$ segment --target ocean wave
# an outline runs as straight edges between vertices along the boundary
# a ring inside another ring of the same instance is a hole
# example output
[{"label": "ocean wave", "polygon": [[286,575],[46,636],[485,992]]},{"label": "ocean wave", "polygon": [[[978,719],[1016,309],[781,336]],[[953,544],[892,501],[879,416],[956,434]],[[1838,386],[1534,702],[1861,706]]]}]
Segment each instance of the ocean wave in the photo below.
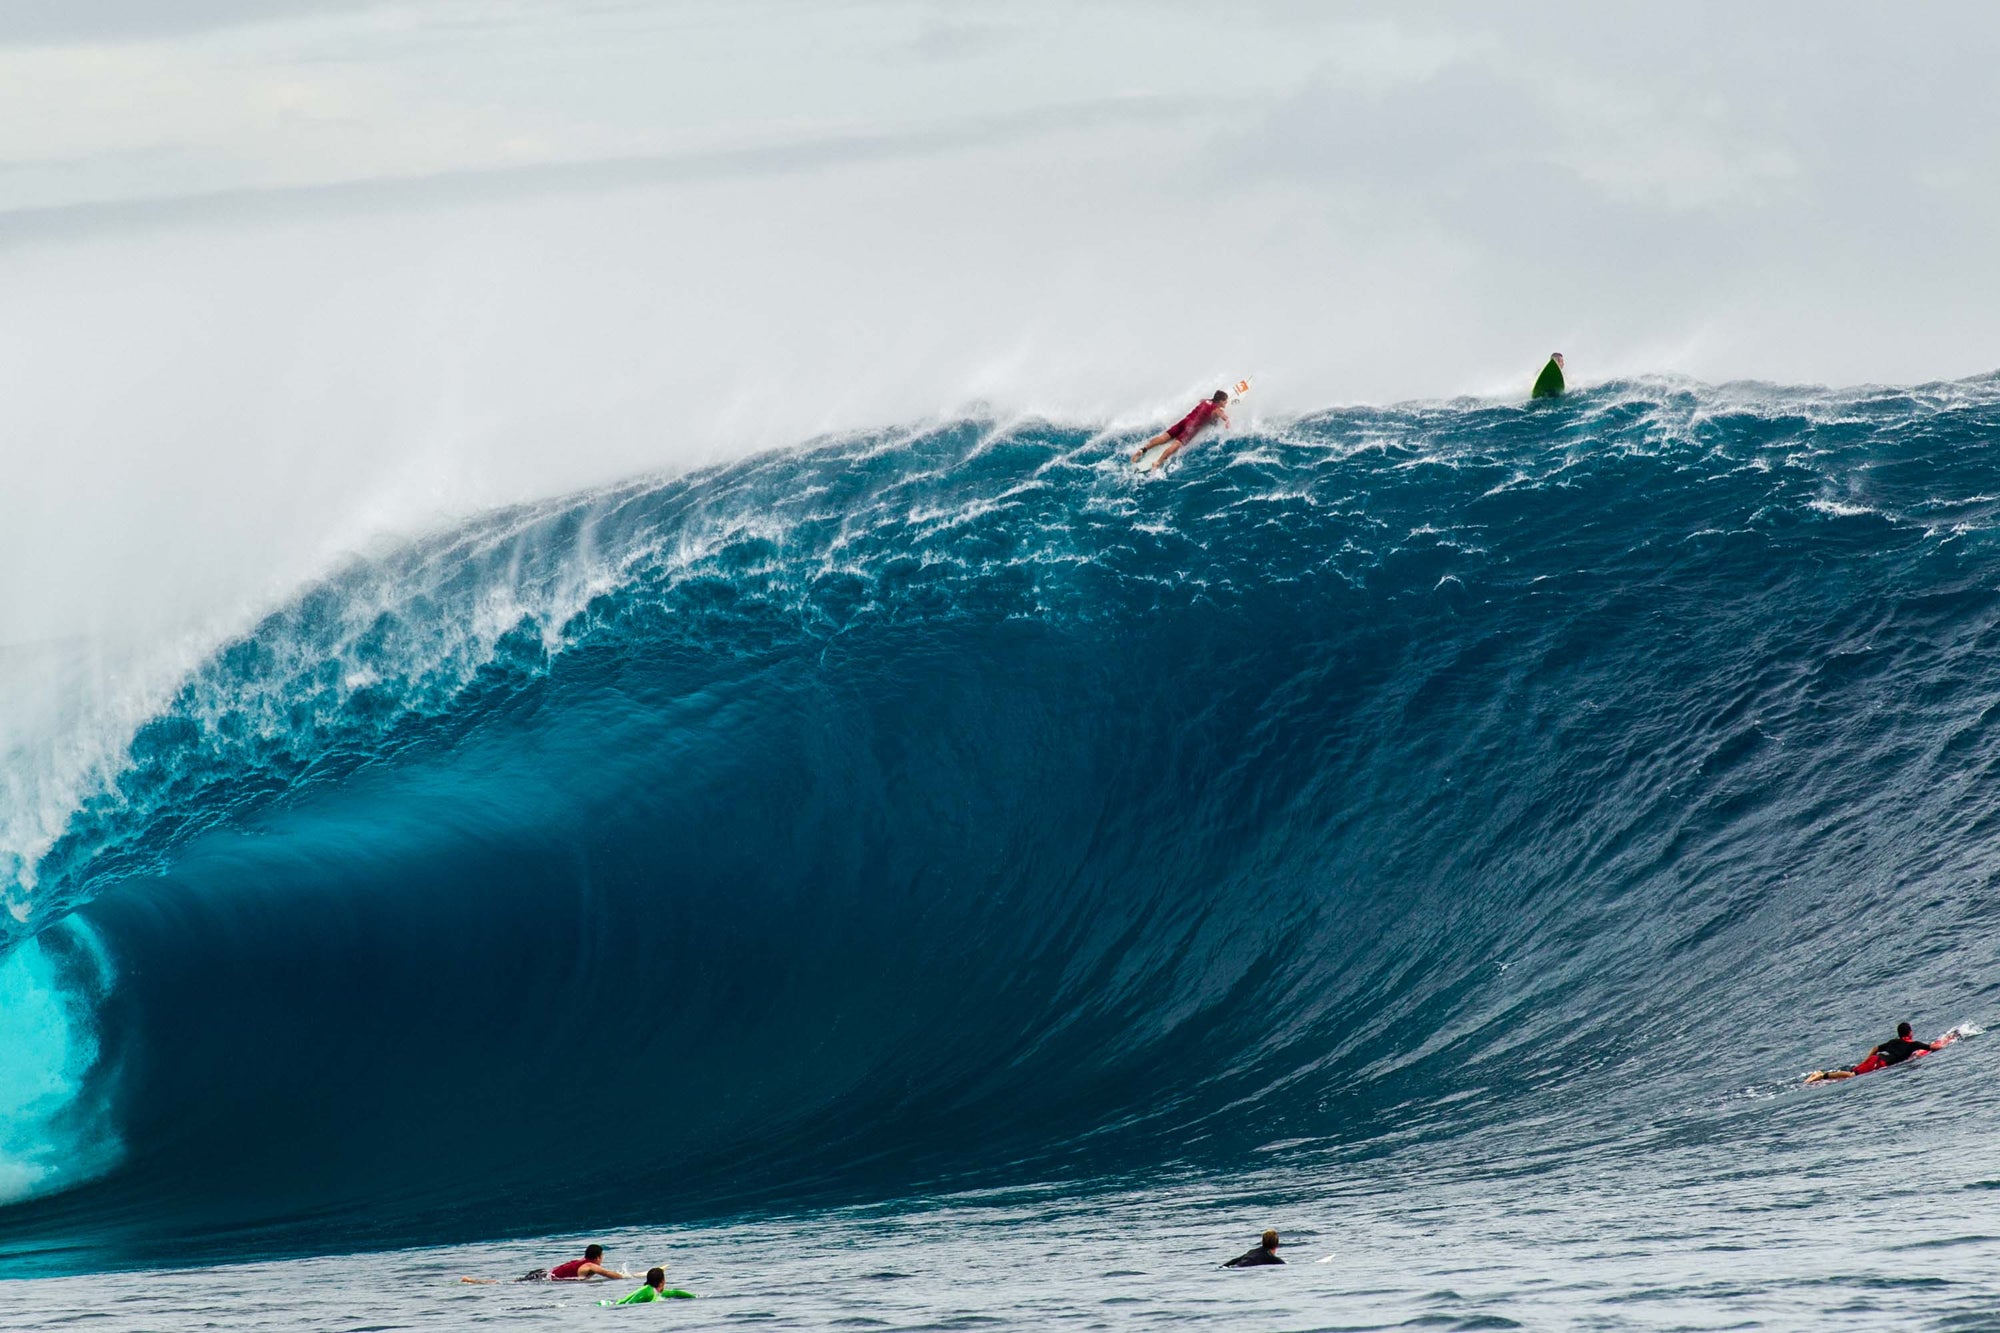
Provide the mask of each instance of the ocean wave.
[{"label": "ocean wave", "polygon": [[[1826,1024],[1873,1025],[1891,994],[1956,1008],[1981,994],[1965,968],[1994,841],[1992,493],[2000,377],[1850,392],[1641,379],[1530,407],[1467,401],[1328,411],[1198,443],[1165,476],[1139,477],[1122,460],[1131,442],[1088,425],[971,419],[855,437],[492,514],[339,569],[207,655],[139,723],[110,718],[87,783],[55,751],[10,750],[7,968],[32,970],[67,930],[95,941],[54,987],[4,989],[7,1018],[61,1075],[26,1145],[0,1238],[60,1232],[84,1253],[225,1243],[248,1227],[276,1247],[376,1243],[907,1188],[915,1182],[1432,1150],[1444,1139],[1495,1162],[1613,1149],[1623,1124],[1677,1115],[1807,1062],[1796,1035],[1717,1045],[1718,1012],[1765,1021],[1811,995]],[[1884,940],[1883,919],[1933,943],[1913,956]],[[31,1174],[72,1147],[77,1169]]]}]

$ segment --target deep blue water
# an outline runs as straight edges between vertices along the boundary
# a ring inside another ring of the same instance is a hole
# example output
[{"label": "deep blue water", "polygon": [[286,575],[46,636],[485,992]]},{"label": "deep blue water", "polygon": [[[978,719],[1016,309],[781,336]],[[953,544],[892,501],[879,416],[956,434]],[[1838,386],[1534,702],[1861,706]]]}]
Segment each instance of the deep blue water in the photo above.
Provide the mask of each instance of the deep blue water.
[{"label": "deep blue water", "polygon": [[[1366,1193],[1376,1228],[1487,1181],[1584,1171],[1597,1217],[1622,1188],[1685,1189],[1736,1164],[1773,1189],[1895,1147],[1837,1108],[1898,1106],[1894,1126],[1953,1126],[1991,1074],[1981,1041],[1862,1087],[1794,1092],[1799,1070],[1857,1058],[1905,1017],[1927,1034],[1992,1009],[2000,929],[2000,377],[1851,392],[1640,380],[1536,408],[1475,402],[1338,410],[1200,445],[1167,476],[1140,481],[1118,461],[1130,441],[1056,423],[973,420],[846,440],[505,512],[338,570],[209,658],[130,742],[128,763],[14,885],[10,1064],[44,1068],[61,1033],[86,1044],[3,1146],[44,1192],[0,1210],[0,1253],[50,1272],[252,1259],[869,1207],[1031,1184],[1077,1203],[1107,1191],[1227,1192],[1241,1178],[1297,1212],[1317,1189]],[[1950,1197],[1998,1234],[1996,1165],[1961,1159]]]}]

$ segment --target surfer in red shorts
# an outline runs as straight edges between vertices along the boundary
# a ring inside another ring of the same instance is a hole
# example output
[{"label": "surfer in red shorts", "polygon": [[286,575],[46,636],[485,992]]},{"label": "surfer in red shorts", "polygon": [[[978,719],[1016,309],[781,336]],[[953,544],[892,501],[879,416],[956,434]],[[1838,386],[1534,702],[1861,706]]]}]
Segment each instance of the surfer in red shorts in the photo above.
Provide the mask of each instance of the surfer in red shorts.
[{"label": "surfer in red shorts", "polygon": [[1162,466],[1199,432],[1217,420],[1226,426],[1228,419],[1224,406],[1228,401],[1228,391],[1218,389],[1210,399],[1202,402],[1168,430],[1154,437],[1131,455],[1135,464],[1148,450],[1163,444],[1170,445],[1151,462],[1151,469],[1156,470]]},{"label": "surfer in red shorts", "polygon": [[1934,1052],[1950,1042],[1957,1034],[1955,1030],[1936,1042],[1929,1043],[1914,1041],[1912,1024],[1904,1022],[1898,1024],[1896,1037],[1873,1048],[1865,1059],[1853,1067],[1814,1071],[1806,1076],[1804,1082],[1811,1083],[1840,1080],[1871,1072],[1890,1065],[1902,1063],[1916,1055]]}]

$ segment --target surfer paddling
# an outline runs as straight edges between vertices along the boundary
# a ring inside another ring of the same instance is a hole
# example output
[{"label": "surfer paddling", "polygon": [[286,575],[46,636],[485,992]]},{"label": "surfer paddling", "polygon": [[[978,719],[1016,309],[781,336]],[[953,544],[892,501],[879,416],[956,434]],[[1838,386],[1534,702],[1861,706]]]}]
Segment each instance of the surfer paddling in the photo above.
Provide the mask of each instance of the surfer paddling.
[{"label": "surfer paddling", "polygon": [[664,1299],[695,1299],[694,1294],[677,1288],[667,1288],[665,1284],[665,1273],[663,1267],[652,1267],[645,1276],[645,1285],[618,1301],[605,1300],[597,1303],[601,1308],[651,1302]]},{"label": "surfer paddling", "polygon": [[1276,1252],[1280,1245],[1279,1233],[1273,1229],[1263,1232],[1259,1246],[1223,1264],[1227,1268],[1237,1268],[1284,1264],[1285,1262]]},{"label": "surfer paddling", "polygon": [[1958,1032],[1954,1028],[1932,1043],[1920,1042],[1913,1039],[1912,1025],[1906,1021],[1898,1024],[1896,1037],[1873,1048],[1863,1060],[1852,1067],[1813,1071],[1804,1077],[1807,1084],[1846,1079],[1904,1062],[1916,1056],[1940,1050],[1957,1038]]},{"label": "surfer paddling", "polygon": [[1229,424],[1225,406],[1229,401],[1228,391],[1218,389],[1211,398],[1198,404],[1178,422],[1150,440],[1132,454],[1131,461],[1136,464],[1150,450],[1162,445],[1167,445],[1151,462],[1149,470],[1158,470],[1198,433],[1218,420],[1225,425]]},{"label": "surfer paddling", "polygon": [[[582,1258],[567,1261],[549,1269],[535,1269],[513,1281],[520,1282],[561,1281],[586,1281],[596,1278],[631,1280],[636,1276],[601,1265],[604,1249],[600,1244],[587,1245]],[[498,1279],[462,1277],[459,1282],[474,1284],[494,1284]]]}]

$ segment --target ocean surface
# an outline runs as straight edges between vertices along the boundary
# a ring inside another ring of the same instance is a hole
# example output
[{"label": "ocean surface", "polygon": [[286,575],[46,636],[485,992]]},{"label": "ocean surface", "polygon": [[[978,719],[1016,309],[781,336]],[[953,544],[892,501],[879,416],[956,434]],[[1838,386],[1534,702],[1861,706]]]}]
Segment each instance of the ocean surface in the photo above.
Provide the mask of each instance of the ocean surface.
[{"label": "ocean surface", "polygon": [[[1838,1086],[1800,1087],[1803,1070],[1855,1061],[1907,1018],[1927,1037],[2000,1008],[2000,375],[1957,383],[1844,391],[1644,378],[1533,406],[1472,401],[1331,410],[1203,441],[1155,478],[1122,463],[1135,434],[1059,422],[970,418],[857,436],[506,510],[343,564],[213,652],[136,719],[76,704],[70,729],[15,727],[0,761],[0,1272],[0,1327],[31,1329],[582,1327],[655,1319],[686,1327],[1857,1328],[2000,1329],[2000,1036]],[[631,1288],[458,1284],[554,1264],[597,1239],[629,1270],[660,1263],[701,1301],[610,1312],[593,1303]],[[71,675],[60,644],[0,658],[17,682]],[[1267,1226],[1285,1234],[1284,1268],[1222,1271]]]}]

